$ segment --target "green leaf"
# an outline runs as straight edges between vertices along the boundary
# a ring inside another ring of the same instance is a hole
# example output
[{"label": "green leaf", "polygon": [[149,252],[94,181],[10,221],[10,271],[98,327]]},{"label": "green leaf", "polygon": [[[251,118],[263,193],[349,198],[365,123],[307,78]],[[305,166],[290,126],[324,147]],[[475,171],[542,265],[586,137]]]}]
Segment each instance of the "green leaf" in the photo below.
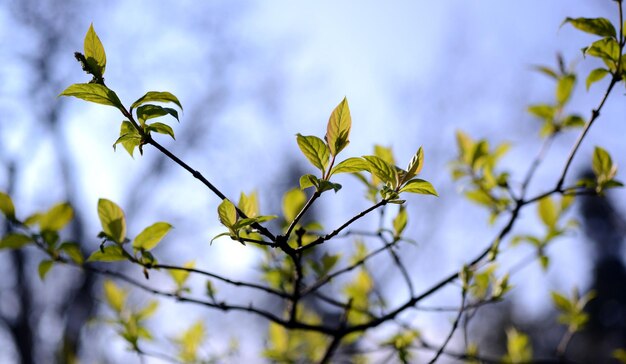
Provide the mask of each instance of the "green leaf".
[{"label": "green leaf", "polygon": [[459,157],[464,163],[469,165],[471,163],[473,150],[474,150],[475,142],[467,134],[460,130],[456,130],[456,137],[457,143],[459,150]]},{"label": "green leaf", "polygon": [[585,32],[588,33],[604,37],[616,37],[616,31],[614,27],[608,19],[602,18],[571,18],[567,17],[563,23],[563,24],[568,23],[572,24],[576,28]]},{"label": "green leaf", "polygon": [[163,222],[157,222],[146,228],[139,234],[136,237],[133,242],[133,248],[137,250],[145,250],[149,251],[156,247],[158,244],[171,229],[173,227],[169,223]]},{"label": "green leaf", "polygon": [[608,152],[604,149],[596,146],[594,150],[592,165],[592,169],[599,180],[609,180],[613,178],[616,172],[616,168],[613,164],[612,160]]},{"label": "green leaf", "polygon": [[88,101],[100,104],[113,106],[119,109],[123,109],[124,108],[121,102],[115,92],[100,84],[92,83],[87,83],[85,84],[74,84],[65,89],[59,96],[71,96]]},{"label": "green leaf", "polygon": [[92,70],[97,70],[100,77],[104,74],[106,65],[106,56],[104,48],[98,36],[94,30],[93,24],[91,24],[86,34],[84,41],[84,55],[88,64]]},{"label": "green leaf", "polygon": [[29,243],[33,241],[31,237],[21,234],[15,233],[10,233],[2,238],[0,241],[0,249],[17,249],[21,248]]},{"label": "green leaf", "polygon": [[328,164],[329,158],[329,150],[327,145],[319,138],[315,136],[304,136],[300,134],[297,134],[297,141],[298,145],[302,152],[309,161],[317,168],[324,173]]},{"label": "green leaf", "polygon": [[174,132],[172,128],[168,125],[160,122],[154,122],[156,123],[149,124],[147,128],[147,130],[156,132],[161,134],[165,134],[170,136],[174,139],[175,139]]},{"label": "green leaf", "polygon": [[67,254],[67,255],[71,260],[80,265],[84,262],[84,258],[81,251],[80,246],[76,243],[69,242],[65,242],[59,246],[59,249]]},{"label": "green leaf", "polygon": [[131,110],[145,103],[150,102],[171,102],[175,104],[182,110],[183,108],[179,100],[174,95],[169,92],[164,92],[150,91],[143,96],[137,100],[131,105]]},{"label": "green leaf", "polygon": [[559,212],[556,205],[550,197],[546,197],[541,199],[538,203],[538,213],[542,221],[547,227],[551,228],[555,228],[559,217]]},{"label": "green leaf", "polygon": [[8,219],[12,219],[15,218],[15,209],[12,200],[9,195],[2,192],[0,192],[0,210]]},{"label": "green leaf", "polygon": [[127,258],[123,251],[122,247],[118,245],[110,245],[102,247],[104,248],[100,249],[97,250],[88,257],[87,262],[94,262],[98,261],[103,262],[110,262],[127,260]]},{"label": "green leaf", "polygon": [[286,221],[290,222],[294,220],[297,215],[304,206],[306,202],[306,194],[299,189],[292,189],[284,194],[282,205],[283,214]]},{"label": "green leaf", "polygon": [[548,67],[544,66],[535,66],[534,68],[535,70],[544,74],[552,78],[557,79],[558,79],[558,74],[552,69]]},{"label": "green leaf", "polygon": [[371,173],[384,182],[389,184],[396,188],[398,184],[397,172],[395,167],[387,162],[381,158],[376,156],[363,156],[368,165],[368,168]]},{"label": "green leaf", "polygon": [[586,89],[589,90],[589,89],[592,84],[597,82],[603,79],[606,75],[610,73],[607,69],[602,68],[598,68],[591,71],[586,80]]},{"label": "green leaf", "polygon": [[127,296],[127,292],[117,286],[114,282],[110,280],[106,280],[103,285],[104,289],[105,298],[107,303],[113,310],[117,312],[121,312],[124,307]]},{"label": "green leaf", "polygon": [[407,171],[405,176],[401,182],[402,183],[414,177],[421,172],[422,168],[423,168],[424,158],[422,147],[420,146],[418,150],[411,160],[407,168]]},{"label": "green leaf", "polygon": [[98,204],[98,214],[104,233],[112,240],[118,243],[123,243],[126,236],[126,223],[124,213],[122,209],[118,205],[111,201],[106,199],[99,199]]},{"label": "green leaf", "polygon": [[52,267],[54,263],[53,261],[49,260],[42,260],[39,265],[38,268],[38,272],[39,276],[42,281],[46,278],[45,277]]},{"label": "green leaf", "polygon": [[257,216],[259,212],[259,207],[257,193],[253,191],[249,196],[241,192],[238,206],[241,211],[243,211],[246,216],[250,218]]},{"label": "green leaf", "polygon": [[349,140],[348,140],[351,127],[351,117],[347,99],[345,97],[332,112],[327,127],[327,132],[325,136],[325,139],[328,144],[331,155],[336,156],[349,144]]},{"label": "green leaf", "polygon": [[537,105],[532,105],[527,108],[528,112],[534,116],[541,119],[551,120],[554,118],[555,112],[555,107],[551,105],[543,104],[535,104]]},{"label": "green leaf", "polygon": [[527,362],[532,361],[532,348],[528,336],[520,332],[513,328],[506,331],[507,339],[507,353],[504,359],[505,362],[510,363],[523,363]]},{"label": "green leaf", "polygon": [[351,157],[341,162],[333,167],[331,171],[331,175],[342,173],[354,173],[369,170],[369,165],[364,159],[356,157]]},{"label": "green leaf", "polygon": [[413,179],[406,183],[398,192],[406,192],[420,194],[428,194],[438,196],[438,195],[431,183],[421,179]]},{"label": "green leaf", "polygon": [[39,223],[40,229],[43,230],[58,231],[62,229],[70,222],[73,217],[73,210],[69,203],[61,203],[54,206],[44,214],[40,216]]},{"label": "green leaf", "polygon": [[404,206],[400,206],[398,213],[394,219],[392,223],[393,224],[394,234],[395,237],[400,237],[405,229],[408,221],[408,215]]},{"label": "green leaf", "polygon": [[226,199],[219,204],[218,209],[218,214],[220,222],[225,226],[229,228],[233,227],[237,220],[237,212],[235,207],[233,203]]},{"label": "green leaf", "polygon": [[114,151],[117,144],[121,144],[130,155],[133,156],[134,149],[141,144],[141,136],[139,133],[129,121],[122,121],[120,131],[120,136],[113,145]]},{"label": "green leaf", "polygon": [[155,300],[149,302],[149,303],[136,313],[138,321],[139,320],[144,320],[154,315],[156,312],[158,308],[159,304],[159,302]]},{"label": "green leaf", "polygon": [[622,364],[626,364],[626,349],[617,349],[612,352],[612,357],[616,359]]},{"label": "green leaf", "polygon": [[[184,285],[189,277],[190,273],[188,270],[170,269],[169,268],[168,273],[174,281],[178,289],[182,289]],[[190,269],[195,267],[195,261],[190,261],[185,263],[182,267],[185,268]]]},{"label": "green leaf", "polygon": [[606,65],[613,66],[613,62],[617,62],[619,55],[620,47],[616,40],[612,38],[606,38],[593,42],[589,47],[584,49],[584,54],[603,59]]},{"label": "green leaf", "polygon": [[137,117],[140,121],[145,121],[150,119],[168,115],[168,114],[174,117],[178,122],[179,119],[177,110],[156,105],[151,104],[141,105],[143,106],[138,107],[136,111]]},{"label": "green leaf", "polygon": [[553,292],[550,292],[551,297],[554,304],[559,311],[568,312],[569,312],[574,309],[575,305],[570,302],[568,298],[561,294],[555,291],[551,291]]},{"label": "green leaf", "polygon": [[586,121],[579,115],[570,115],[563,119],[562,123],[563,127],[571,128],[575,128],[584,127],[586,123]]},{"label": "green leaf", "polygon": [[335,191],[335,193],[339,191],[342,187],[340,184],[331,182],[327,180],[319,180],[319,184],[318,191],[321,193],[331,190],[331,189]]},{"label": "green leaf", "polygon": [[556,98],[559,105],[563,105],[570,99],[572,92],[574,86],[576,81],[576,76],[572,74],[567,75],[562,77],[558,80],[556,92]]},{"label": "green leaf", "polygon": [[299,180],[300,189],[303,190],[310,187],[316,187],[316,189],[319,185],[319,179],[313,175],[309,174],[304,174],[306,175],[301,176]]},{"label": "green leaf", "polygon": [[201,345],[204,341],[206,337],[206,330],[202,321],[198,321],[188,329],[182,333],[179,337],[174,340],[178,345],[178,357],[184,362],[197,362],[198,351]]}]

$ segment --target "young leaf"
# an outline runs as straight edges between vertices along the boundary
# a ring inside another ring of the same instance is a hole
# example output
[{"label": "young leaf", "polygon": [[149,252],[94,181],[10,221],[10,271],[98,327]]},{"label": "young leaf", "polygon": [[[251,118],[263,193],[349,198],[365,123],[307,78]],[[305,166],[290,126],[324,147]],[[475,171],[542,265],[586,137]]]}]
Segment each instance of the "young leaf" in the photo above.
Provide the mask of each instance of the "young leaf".
[{"label": "young leaf", "polygon": [[100,261],[101,262],[110,262],[127,260],[127,257],[124,255],[122,247],[118,245],[109,245],[97,250],[88,257],[87,261],[90,262]]},{"label": "young leaf", "polygon": [[571,18],[567,17],[563,23],[563,24],[568,23],[572,24],[576,28],[585,32],[596,35],[604,37],[616,37],[616,31],[614,27],[608,19],[602,18]]},{"label": "young leaf", "polygon": [[99,199],[98,204],[98,214],[104,233],[112,240],[118,243],[123,243],[126,236],[126,223],[124,213],[122,209],[118,205],[111,201],[106,199]]},{"label": "young leaf", "polygon": [[182,110],[183,108],[178,98],[169,92],[162,92],[150,91],[143,96],[137,100],[131,105],[131,110],[145,103],[150,102],[171,102],[175,104]]},{"label": "young leaf", "polygon": [[532,349],[530,341],[528,336],[518,331],[514,327],[506,331],[507,341],[507,353],[504,359],[505,363],[522,363],[532,361]]},{"label": "young leaf", "polygon": [[[174,281],[178,289],[182,289],[188,278],[189,278],[190,272],[186,270],[173,269],[169,269],[168,272]],[[182,268],[195,268],[195,261],[189,261],[184,264]]]},{"label": "young leaf", "polygon": [[248,196],[241,192],[238,206],[240,210],[244,212],[244,214],[250,218],[257,216],[259,212],[259,207],[257,193],[253,192]]},{"label": "young leaf", "polygon": [[198,351],[206,336],[206,330],[202,321],[198,321],[181,334],[175,341],[178,345],[179,354],[178,355],[183,362],[197,362]]},{"label": "young leaf", "polygon": [[548,120],[553,120],[555,115],[556,109],[554,106],[545,104],[535,104],[537,105],[532,105],[528,107],[527,111],[534,116],[541,119]]},{"label": "young leaf", "polygon": [[133,248],[137,250],[144,250],[148,251],[154,248],[164,237],[171,229],[172,227],[169,223],[163,222],[157,222],[146,228],[134,239],[133,244]]},{"label": "young leaf", "polygon": [[605,149],[595,146],[592,164],[592,168],[594,172],[598,179],[609,180],[613,178],[615,174],[616,169],[608,152]]},{"label": "young leaf", "polygon": [[121,312],[124,307],[127,295],[126,291],[118,287],[114,282],[110,280],[106,280],[104,283],[104,290],[105,298],[107,303],[113,310],[117,312]]},{"label": "young leaf", "polygon": [[15,216],[15,210],[13,202],[9,195],[2,192],[0,192],[0,211],[9,219],[13,219]]},{"label": "young leaf", "polygon": [[569,128],[573,128],[584,127],[586,123],[586,121],[579,115],[577,115],[573,114],[575,115],[570,115],[563,119],[562,123],[563,127]]},{"label": "young leaf", "polygon": [[46,278],[45,277],[52,267],[54,263],[53,261],[49,260],[42,260],[39,265],[38,268],[38,272],[39,276],[42,281]]},{"label": "young leaf", "polygon": [[22,234],[14,233],[10,233],[2,238],[0,241],[0,249],[18,249],[33,241],[31,237]]},{"label": "young leaf", "polygon": [[396,237],[400,237],[405,229],[407,224],[408,219],[408,215],[404,206],[400,206],[398,213],[393,221],[394,235]]},{"label": "young leaf", "polygon": [[620,47],[616,40],[612,38],[603,38],[591,44],[588,48],[584,49],[584,54],[603,59],[604,62],[611,67],[613,62],[617,62],[619,55]]},{"label": "young leaf", "polygon": [[558,80],[556,92],[556,98],[559,105],[563,105],[570,99],[573,88],[575,84],[576,78],[574,74],[568,74]]},{"label": "young leaf", "polygon": [[69,223],[73,217],[73,210],[69,203],[61,203],[54,206],[48,211],[40,217],[39,221],[39,225],[41,230],[59,231]]},{"label": "young leaf", "polygon": [[423,151],[421,145],[418,150],[411,160],[407,168],[406,174],[402,180],[401,183],[409,180],[414,177],[421,172],[423,167],[424,157]]},{"label": "young leaf", "polygon": [[233,227],[237,220],[237,212],[235,206],[229,200],[225,199],[220,204],[218,207],[218,214],[220,222],[225,226],[229,228]]},{"label": "young leaf", "polygon": [[538,203],[538,213],[542,221],[547,227],[551,229],[555,228],[559,217],[559,212],[555,204],[550,197],[546,197],[541,199]]},{"label": "young leaf", "polygon": [[395,188],[398,183],[396,168],[385,161],[381,158],[376,156],[363,156],[368,165],[369,171],[381,180],[386,183],[390,184]]},{"label": "young leaf", "polygon": [[402,187],[400,188],[399,192],[406,192],[420,194],[428,194],[438,196],[438,195],[431,183],[421,179],[413,179],[408,182]]},{"label": "young leaf", "polygon": [[294,220],[297,215],[303,207],[306,202],[306,194],[299,189],[293,189],[287,192],[286,192],[283,198],[282,208],[284,217],[286,221],[290,222]]},{"label": "young leaf", "polygon": [[88,83],[84,84],[74,84],[65,89],[59,96],[73,96],[83,100],[105,105],[109,105],[120,109],[124,108],[121,102],[115,92],[100,84],[92,83]]},{"label": "young leaf", "polygon": [[313,175],[309,174],[304,174],[306,175],[301,176],[299,181],[300,189],[303,190],[310,187],[319,187],[319,179]]},{"label": "young leaf", "polygon": [[69,242],[65,242],[59,246],[59,250],[63,251],[64,252],[69,256],[71,260],[80,265],[84,262],[84,258],[80,249],[80,246],[76,243]]},{"label": "young leaf", "polygon": [[341,162],[333,167],[331,171],[331,175],[342,173],[354,173],[369,170],[369,165],[364,159],[356,157],[351,157]]},{"label": "young leaf", "polygon": [[351,127],[351,117],[347,99],[345,97],[332,112],[327,127],[327,132],[325,136],[326,141],[330,150],[330,154],[334,156],[338,155],[348,144],[350,140],[348,140]]},{"label": "young leaf", "polygon": [[174,132],[172,128],[168,125],[160,122],[156,122],[151,124],[146,128],[150,131],[153,131],[161,134],[165,134],[170,136],[174,139],[175,139]]},{"label": "young leaf", "polygon": [[120,131],[120,136],[113,145],[114,151],[117,144],[121,144],[130,155],[133,156],[134,148],[141,144],[141,136],[139,133],[132,125],[129,121],[122,121]]},{"label": "young leaf", "polygon": [[163,107],[156,105],[151,104],[141,105],[143,106],[138,107],[136,111],[137,117],[140,121],[145,121],[154,118],[160,117],[168,114],[174,117],[178,122],[179,120],[177,109]]},{"label": "young leaf", "polygon": [[86,34],[84,41],[84,55],[88,64],[92,70],[98,70],[99,75],[100,77],[104,74],[106,65],[106,56],[104,48],[98,36],[94,30],[93,24],[91,24]]},{"label": "young leaf", "polygon": [[300,134],[297,134],[297,141],[298,145],[302,152],[309,161],[317,168],[324,173],[328,164],[329,158],[329,150],[327,146],[324,141],[319,138],[315,136],[304,136]]},{"label": "young leaf", "polygon": [[537,71],[540,72],[554,79],[558,79],[558,74],[552,69],[548,67],[544,66],[534,66],[536,67],[532,67]]},{"label": "young leaf", "polygon": [[608,74],[609,74],[609,71],[603,68],[598,68],[591,71],[586,80],[586,87],[587,91],[588,91],[591,85],[601,80]]}]

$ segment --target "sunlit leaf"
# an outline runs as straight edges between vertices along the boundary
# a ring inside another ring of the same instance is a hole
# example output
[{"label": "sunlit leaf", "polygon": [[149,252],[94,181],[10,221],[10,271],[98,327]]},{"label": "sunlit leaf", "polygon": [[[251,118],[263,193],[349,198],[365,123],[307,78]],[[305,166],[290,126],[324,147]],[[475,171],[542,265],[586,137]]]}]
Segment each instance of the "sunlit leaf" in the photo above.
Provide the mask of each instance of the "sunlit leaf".
[{"label": "sunlit leaf", "polygon": [[171,136],[173,140],[174,139],[175,139],[174,131],[173,130],[169,125],[159,122],[155,122],[147,126],[147,130],[156,132],[161,134],[165,134]]},{"label": "sunlit leaf", "polygon": [[218,214],[220,222],[225,226],[229,228],[233,227],[237,220],[237,212],[235,207],[233,203],[226,199],[219,204],[218,209]]},{"label": "sunlit leaf", "polygon": [[351,157],[344,160],[333,167],[331,171],[331,175],[342,173],[354,173],[369,170],[369,165],[364,159],[356,157]]},{"label": "sunlit leaf", "polygon": [[106,280],[103,285],[104,289],[105,298],[107,303],[113,310],[117,312],[121,312],[125,304],[127,296],[127,292],[117,286],[114,282],[110,280]]},{"label": "sunlit leaf", "polygon": [[[170,269],[166,271],[169,272],[168,273],[174,281],[178,289],[182,289],[186,282],[189,277],[190,273],[188,270]],[[182,267],[189,269],[195,267],[195,261],[190,261],[185,263]]]},{"label": "sunlit leaf", "polygon": [[369,171],[384,182],[391,184],[395,188],[399,182],[397,176],[396,168],[385,161],[381,158],[376,156],[362,156],[368,164]]},{"label": "sunlit leaf", "polygon": [[0,210],[7,218],[12,219],[15,217],[15,210],[13,202],[9,195],[2,192],[0,192]]},{"label": "sunlit leaf", "polygon": [[241,211],[243,211],[246,216],[251,218],[257,216],[259,212],[259,206],[257,194],[255,191],[247,195],[242,192],[240,195],[238,206]]},{"label": "sunlit leaf", "polygon": [[592,169],[599,180],[609,180],[613,178],[616,172],[616,168],[613,164],[612,160],[608,152],[604,149],[596,146],[594,150],[592,165]]},{"label": "sunlit leaf", "polygon": [[408,215],[404,206],[400,206],[398,213],[394,219],[393,222],[394,234],[396,237],[400,237],[405,229],[407,224],[408,219]]},{"label": "sunlit leaf", "polygon": [[424,154],[421,146],[412,158],[407,168],[407,172],[402,181],[403,182],[408,180],[420,173],[423,167],[424,159]]},{"label": "sunlit leaf", "polygon": [[126,223],[124,213],[122,209],[118,205],[111,201],[106,199],[99,199],[98,204],[98,214],[103,231],[109,238],[118,243],[124,242],[126,235]]},{"label": "sunlit leaf", "polygon": [[402,187],[400,188],[399,192],[406,192],[420,194],[428,194],[438,196],[437,192],[430,182],[420,179],[413,179],[408,182]]},{"label": "sunlit leaf", "polygon": [[124,255],[122,247],[118,245],[107,245],[102,248],[95,251],[88,257],[87,261],[90,262],[98,261],[105,262],[110,262],[127,260],[127,257]]},{"label": "sunlit leaf", "polygon": [[319,179],[313,175],[309,174],[304,174],[306,175],[301,176],[299,180],[300,189],[303,190],[310,187],[316,187],[316,189],[319,185]]},{"label": "sunlit leaf", "polygon": [[182,333],[175,341],[178,345],[179,350],[178,357],[184,362],[197,362],[198,352],[201,345],[204,341],[206,337],[206,330],[202,321],[198,321]]},{"label": "sunlit leaf", "polygon": [[315,136],[304,136],[300,134],[297,134],[297,141],[298,145],[302,152],[309,161],[317,168],[324,173],[328,164],[330,154],[328,146],[319,138]]},{"label": "sunlit leaf", "polygon": [[589,90],[589,89],[592,84],[597,82],[603,79],[610,72],[606,69],[602,68],[597,68],[592,71],[591,71],[586,80],[586,89]]},{"label": "sunlit leaf", "polygon": [[40,217],[39,221],[39,225],[42,231],[43,230],[59,231],[69,223],[73,217],[73,210],[69,203],[61,203],[54,206]]},{"label": "sunlit leaf", "polygon": [[135,147],[139,146],[141,142],[141,136],[139,133],[129,121],[122,121],[120,129],[120,136],[113,145],[114,151],[117,144],[121,144],[125,149],[132,157]]},{"label": "sunlit leaf", "polygon": [[351,127],[351,117],[347,99],[345,97],[332,112],[327,127],[327,131],[325,139],[328,144],[329,150],[331,155],[336,156],[348,145],[349,141],[348,139]]},{"label": "sunlit leaf", "polygon": [[541,199],[538,203],[538,213],[542,221],[547,227],[551,228],[555,228],[559,217],[559,212],[553,200],[549,196]]},{"label": "sunlit leaf", "polygon": [[182,106],[178,98],[169,92],[164,92],[150,91],[143,96],[137,100],[131,105],[131,109],[137,108],[139,106],[148,102],[165,102],[163,103],[171,102],[175,104],[182,110]]},{"label": "sunlit leaf", "polygon": [[568,16],[562,24],[569,23],[578,29],[588,33],[604,37],[616,37],[616,31],[613,25],[608,19],[604,18],[585,18],[581,17],[577,18],[569,18]]},{"label": "sunlit leaf", "polygon": [[137,235],[133,242],[133,248],[137,250],[143,249],[148,251],[152,249],[157,246],[157,245],[171,229],[172,227],[169,223],[163,222],[157,222],[148,227],[145,228],[141,233]]},{"label": "sunlit leaf", "polygon": [[558,80],[556,92],[556,98],[559,105],[563,105],[570,99],[572,92],[574,86],[576,81],[576,76],[572,74],[568,74]]},{"label": "sunlit leaf", "polygon": [[74,84],[65,89],[59,96],[73,96],[83,100],[105,105],[113,106],[123,110],[123,106],[115,92],[100,84],[92,83],[87,83],[85,84]]},{"label": "sunlit leaf", "polygon": [[84,41],[84,55],[88,64],[89,64],[92,70],[98,70],[99,75],[100,77],[104,74],[106,65],[106,56],[104,48],[100,40],[93,27],[93,24],[91,24],[86,34]]},{"label": "sunlit leaf", "polygon": [[527,335],[520,332],[514,328],[512,328],[506,331],[507,341],[507,353],[504,358],[504,362],[514,364],[520,363],[524,363],[532,361],[532,349],[530,341]]},{"label": "sunlit leaf", "polygon": [[79,265],[83,263],[84,259],[80,247],[77,243],[67,242],[65,242],[59,246],[59,250],[65,252],[70,259]]},{"label": "sunlit leaf", "polygon": [[150,119],[168,115],[168,114],[174,117],[178,122],[179,118],[178,115],[178,111],[172,108],[168,108],[152,104],[142,105],[142,106],[138,107],[136,111],[137,117],[140,121],[146,121]]},{"label": "sunlit leaf", "polygon": [[538,118],[546,120],[551,120],[554,118],[555,112],[555,107],[551,105],[543,104],[535,104],[537,105],[532,105],[527,108],[528,112]]},{"label": "sunlit leaf", "polygon": [[23,234],[15,233],[11,233],[4,236],[0,241],[0,249],[18,249],[32,242],[32,238]]},{"label": "sunlit leaf", "polygon": [[304,192],[299,189],[292,189],[284,194],[282,205],[283,214],[286,221],[293,221],[302,208],[303,208],[307,198]]}]

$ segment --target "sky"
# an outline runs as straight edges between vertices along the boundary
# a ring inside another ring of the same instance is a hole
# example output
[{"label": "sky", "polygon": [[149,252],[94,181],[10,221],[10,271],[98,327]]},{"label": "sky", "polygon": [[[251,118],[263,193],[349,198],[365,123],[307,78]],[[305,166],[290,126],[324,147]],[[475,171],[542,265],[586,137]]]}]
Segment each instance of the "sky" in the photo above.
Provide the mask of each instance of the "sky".
[{"label": "sky", "polygon": [[[185,108],[175,132],[203,135],[191,149],[163,139],[164,145],[179,153],[231,197],[258,188],[263,206],[277,212],[276,194],[262,192],[297,185],[280,172],[294,164],[310,172],[295,143],[295,133],[323,136],[330,111],[346,96],[349,101],[353,122],[349,154],[370,155],[373,144],[392,145],[400,164],[406,163],[419,146],[425,147],[426,163],[421,177],[433,182],[442,196],[438,199],[411,198],[411,229],[420,240],[419,249],[407,253],[421,288],[453,270],[482,248],[499,227],[487,225],[487,213],[461,199],[462,188],[449,182],[449,162],[455,155],[454,132],[461,128],[477,138],[512,142],[513,148],[503,162],[510,170],[523,171],[539,147],[538,122],[525,113],[526,105],[553,99],[553,84],[531,69],[534,64],[553,65],[558,51],[581,72],[572,109],[586,116],[601,97],[602,81],[586,92],[581,79],[598,64],[582,58],[579,49],[593,39],[561,24],[566,16],[615,16],[611,8],[591,0],[509,2],[490,0],[467,2],[447,1],[391,1],[383,6],[374,1],[260,2],[226,1],[203,4],[188,0],[170,4],[160,1],[114,2],[106,6],[92,2],[80,3],[75,21],[71,23],[67,57],[59,62],[58,72],[69,83],[85,81],[70,53],[82,47],[82,36],[92,21],[107,51],[107,82],[127,104],[147,90],[169,90],[178,96]],[[112,151],[120,117],[105,107],[64,99],[64,128],[74,154],[86,211],[92,211],[99,196],[124,201],[128,184],[141,184],[142,162],[154,157],[152,150],[131,160],[122,150]],[[192,244],[166,249],[162,252],[191,256],[220,230],[213,214],[219,201],[195,181],[169,164],[168,175],[158,182],[159,194],[155,197],[144,191],[152,214],[136,217],[131,226],[136,230],[155,218],[174,217],[181,238],[201,236]],[[554,265],[545,276],[535,265],[524,270],[525,278],[513,281],[521,313],[541,314],[548,303],[547,290],[587,284],[590,265],[580,233],[555,248]],[[624,104],[616,93],[609,101],[596,128],[592,130],[574,163],[573,174],[588,162],[594,145],[604,145],[619,166],[626,165],[626,152],[622,141]],[[0,56],[11,59],[2,74],[5,85],[2,105],[11,107],[22,126],[33,122],[22,114],[29,108],[15,96],[26,92],[16,53],[38,51],[25,35]],[[196,258],[242,277],[254,272],[255,255],[237,244],[218,242]],[[48,156],[55,147],[45,142],[32,152],[33,164],[25,173],[27,183],[18,193],[20,202],[37,209],[51,202],[42,196],[49,188],[37,176],[51,168]],[[363,208],[366,204],[349,196],[358,185],[343,176],[345,187],[334,201],[330,195],[320,201],[325,222],[353,214],[355,206]],[[557,141],[531,189],[536,192],[547,189],[576,135],[572,133]],[[11,155],[19,155],[33,128],[19,129],[5,145]],[[524,214],[522,229],[538,229],[530,210]],[[11,26],[0,28],[1,39],[11,39]],[[5,10],[0,15],[3,24],[16,22]],[[452,294],[444,293],[434,304],[450,301]],[[624,212],[624,192],[614,192]],[[194,211],[191,221],[183,219],[188,211]],[[98,228],[95,218],[89,222],[95,232]],[[4,117],[1,131],[11,122]]]}]

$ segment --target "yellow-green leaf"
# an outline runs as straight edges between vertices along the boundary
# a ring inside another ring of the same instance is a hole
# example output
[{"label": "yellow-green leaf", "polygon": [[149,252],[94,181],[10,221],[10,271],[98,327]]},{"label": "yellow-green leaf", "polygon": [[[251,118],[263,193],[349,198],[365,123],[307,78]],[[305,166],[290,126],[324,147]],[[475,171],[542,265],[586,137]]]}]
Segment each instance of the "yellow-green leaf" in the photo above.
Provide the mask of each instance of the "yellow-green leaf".
[{"label": "yellow-green leaf", "polygon": [[235,206],[230,201],[225,199],[220,204],[218,207],[218,214],[220,222],[225,226],[229,228],[233,227],[237,220],[237,212]]},{"label": "yellow-green leaf", "polygon": [[92,68],[93,69],[97,69],[101,77],[104,74],[106,65],[106,56],[104,48],[100,40],[93,27],[93,24],[91,24],[85,37],[84,42],[84,55],[87,61]]},{"label": "yellow-green leaf", "polygon": [[15,216],[15,210],[13,202],[9,195],[2,192],[0,192],[0,211],[9,219],[13,219]]},{"label": "yellow-green leaf", "polygon": [[91,254],[87,260],[89,262],[99,261],[104,262],[110,262],[126,260],[127,258],[123,252],[122,246],[117,245],[109,245],[97,250]]},{"label": "yellow-green leaf", "polygon": [[348,144],[350,140],[348,140],[351,127],[351,117],[347,99],[345,97],[332,112],[327,127],[327,132],[325,138],[330,150],[330,154],[334,156],[338,155]]},{"label": "yellow-green leaf", "polygon": [[152,249],[157,246],[157,245],[171,229],[173,227],[169,223],[163,222],[157,222],[146,228],[139,234],[136,237],[133,242],[133,248],[137,250],[143,249],[148,251]]},{"label": "yellow-green leaf", "polygon": [[107,303],[113,310],[117,312],[121,312],[124,306],[127,296],[127,292],[117,286],[114,282],[110,280],[106,280],[104,283],[104,290],[105,298]]},{"label": "yellow-green leaf", "polygon": [[398,182],[396,168],[381,158],[376,156],[362,156],[367,161],[370,172],[384,182],[391,184],[393,188],[397,187]]},{"label": "yellow-green leaf", "polygon": [[563,105],[570,99],[574,85],[576,80],[576,76],[572,74],[567,75],[562,77],[558,80],[556,92],[556,98],[559,105]]},{"label": "yellow-green leaf", "polygon": [[[178,289],[182,288],[189,277],[190,273],[189,271],[185,270],[173,269],[169,269],[168,272],[174,281]],[[191,261],[184,264],[182,268],[194,268],[195,266],[195,261]]]},{"label": "yellow-green leaf", "polygon": [[130,155],[133,156],[134,148],[141,144],[141,136],[139,133],[129,121],[122,121],[120,131],[120,136],[113,145],[114,151],[117,144],[121,144]]},{"label": "yellow-green leaf", "polygon": [[354,173],[369,170],[369,165],[363,158],[355,157],[351,157],[344,160],[338,164],[333,167],[331,171],[331,175],[342,173]]},{"label": "yellow-green leaf", "polygon": [[31,237],[22,234],[14,233],[10,233],[2,238],[0,241],[0,249],[18,249],[33,241]]},{"label": "yellow-green leaf", "polygon": [[115,92],[100,84],[92,83],[88,83],[84,84],[74,84],[65,89],[59,96],[71,96],[88,101],[100,104],[113,106],[117,108],[123,108],[122,104]]},{"label": "yellow-green leaf", "polygon": [[124,213],[122,209],[118,205],[111,201],[106,199],[99,199],[98,204],[98,214],[103,231],[110,239],[118,243],[123,243],[126,237],[126,223]]},{"label": "yellow-green leaf", "polygon": [[598,68],[591,71],[586,80],[586,89],[589,90],[589,89],[592,84],[597,82],[603,79],[610,72],[606,69],[602,68]]},{"label": "yellow-green leaf", "polygon": [[559,217],[559,212],[556,205],[550,197],[546,197],[541,199],[538,203],[538,213],[541,219],[546,226],[550,228],[555,228]]},{"label": "yellow-green leaf", "polygon": [[182,110],[183,108],[178,98],[169,92],[150,91],[143,96],[137,100],[131,105],[131,110],[145,103],[150,102],[165,102],[163,103],[171,102],[175,104]]},{"label": "yellow-green leaf", "polygon": [[408,219],[408,215],[404,206],[400,206],[398,213],[394,219],[393,222],[394,234],[396,237],[400,237],[405,229],[407,224]]},{"label": "yellow-green leaf", "polygon": [[202,321],[198,321],[185,331],[175,340],[179,346],[179,358],[185,362],[195,362],[197,359],[197,353],[200,346],[206,338],[206,330]]},{"label": "yellow-green leaf", "polygon": [[420,179],[413,179],[406,183],[398,192],[406,192],[420,194],[428,194],[438,196],[437,192],[430,182]]},{"label": "yellow-green leaf", "polygon": [[174,140],[175,138],[174,132],[173,130],[169,125],[159,122],[155,122],[153,123],[148,125],[147,129],[150,131],[153,131],[161,134],[165,134],[171,136]]},{"label": "yellow-green leaf", "polygon": [[244,212],[245,215],[249,218],[253,218],[259,214],[259,205],[256,190],[248,195],[241,193],[238,205],[239,209]]},{"label": "yellow-green leaf", "polygon": [[53,261],[49,260],[44,260],[42,261],[41,261],[38,267],[38,273],[41,280],[45,280],[45,277],[52,267],[54,263]]},{"label": "yellow-green leaf", "polygon": [[597,177],[609,177],[605,179],[611,179],[614,174],[614,168],[612,160],[608,152],[604,149],[596,146],[594,150],[592,165],[592,169]]},{"label": "yellow-green leaf", "polygon": [[581,17],[577,18],[569,18],[569,17],[565,19],[564,23],[570,23],[576,28],[585,32],[596,35],[604,37],[616,37],[616,31],[613,25],[608,19],[604,18],[585,18]]},{"label": "yellow-green leaf", "polygon": [[64,252],[69,256],[71,260],[78,264],[82,264],[84,260],[80,247],[77,243],[68,242],[62,243],[58,249]]},{"label": "yellow-green leaf", "polygon": [[299,147],[306,158],[317,168],[324,173],[328,164],[330,154],[328,147],[321,139],[315,136],[304,136],[300,134],[297,134],[297,142]]},{"label": "yellow-green leaf", "polygon": [[41,230],[59,231],[69,223],[73,217],[73,210],[69,203],[61,203],[54,206],[40,217],[39,221],[39,225]]},{"label": "yellow-green leaf", "polygon": [[293,189],[287,192],[286,192],[283,198],[282,209],[285,220],[289,222],[294,220],[297,215],[303,207],[306,202],[306,194],[299,189]]},{"label": "yellow-green leaf", "polygon": [[411,160],[407,168],[407,172],[402,182],[409,180],[421,172],[422,168],[423,168],[424,158],[422,147],[421,146]]}]

